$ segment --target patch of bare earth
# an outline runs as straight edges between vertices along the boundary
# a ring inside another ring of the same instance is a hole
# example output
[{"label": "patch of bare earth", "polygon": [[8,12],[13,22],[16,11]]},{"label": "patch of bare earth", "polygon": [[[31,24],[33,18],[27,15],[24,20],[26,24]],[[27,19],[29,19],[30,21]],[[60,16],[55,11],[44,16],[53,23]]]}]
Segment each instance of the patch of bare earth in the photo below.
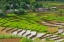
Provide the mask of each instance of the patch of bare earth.
[{"label": "patch of bare earth", "polygon": [[18,38],[12,38],[8,39],[0,39],[0,42],[18,42],[22,39]]},{"label": "patch of bare earth", "polygon": [[51,21],[47,21],[48,23],[55,24],[59,22],[53,20]]}]

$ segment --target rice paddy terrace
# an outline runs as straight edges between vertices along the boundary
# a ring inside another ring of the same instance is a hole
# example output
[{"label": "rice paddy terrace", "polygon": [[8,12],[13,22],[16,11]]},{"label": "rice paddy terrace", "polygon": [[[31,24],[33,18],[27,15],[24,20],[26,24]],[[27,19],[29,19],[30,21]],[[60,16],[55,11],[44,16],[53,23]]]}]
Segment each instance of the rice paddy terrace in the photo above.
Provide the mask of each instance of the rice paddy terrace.
[{"label": "rice paddy terrace", "polygon": [[8,17],[1,17],[0,20],[0,26],[9,27],[16,28],[20,28],[29,30],[33,30],[39,32],[46,32],[47,31],[46,27],[47,28],[46,26],[38,24],[38,23],[35,22],[40,19],[36,16],[36,17],[33,15],[24,15],[18,16],[14,15],[12,16],[8,15]]},{"label": "rice paddy terrace", "polygon": [[63,23],[61,22],[57,22],[53,23],[53,21],[48,22],[50,21],[45,22],[47,21],[42,21],[44,22],[39,22],[42,24],[48,26],[52,26],[59,27],[63,27],[64,25],[64,21]]},{"label": "rice paddy terrace", "polygon": [[21,38],[21,36],[29,38],[33,40],[37,38],[41,38],[39,39],[44,40],[47,38],[50,38],[50,40],[56,40],[54,41],[59,42],[63,40],[64,40],[64,38],[57,35],[50,34],[42,33],[37,33],[36,31],[26,30],[15,28],[17,29],[13,28],[1,27],[0,26],[0,31],[1,33],[0,34],[8,34],[9,35],[10,34],[15,36],[16,35],[20,36]]},{"label": "rice paddy terrace", "polygon": [[[55,34],[54,36],[53,34],[49,34],[47,33],[48,31],[47,29],[49,26],[52,26],[53,27],[53,26],[56,27],[57,26],[57,27],[63,27],[64,26],[64,22],[63,21],[64,21],[63,19],[58,19],[58,20],[62,20],[62,22],[48,22],[48,21],[44,21],[45,18],[46,20],[51,20],[51,19],[54,20],[53,18],[47,18],[50,17],[48,16],[49,14],[48,15],[43,15],[43,14],[38,15],[37,13],[29,13],[30,14],[20,15],[20,16],[18,16],[14,14],[8,14],[7,17],[0,17],[0,34],[12,34],[13,35],[23,36],[23,37],[31,38],[33,41],[34,39],[39,38],[42,40],[44,39],[45,40],[46,38],[49,38],[58,42],[64,40],[64,38]],[[57,19],[54,19],[57,20]],[[64,30],[63,33],[64,33]],[[52,15],[53,16],[53,15]],[[48,16],[48,17],[47,17]]]}]

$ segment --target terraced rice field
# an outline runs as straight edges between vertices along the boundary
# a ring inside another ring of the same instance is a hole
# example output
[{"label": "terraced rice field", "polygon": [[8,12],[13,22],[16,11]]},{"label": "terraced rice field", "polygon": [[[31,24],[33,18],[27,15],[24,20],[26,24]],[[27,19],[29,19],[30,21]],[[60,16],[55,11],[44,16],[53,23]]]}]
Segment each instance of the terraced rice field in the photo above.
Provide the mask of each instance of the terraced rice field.
[{"label": "terraced rice field", "polygon": [[[0,26],[9,27],[15,28],[19,28],[24,29],[31,30],[39,32],[46,32],[47,31],[46,27],[47,28],[46,26],[38,24],[39,23],[36,23],[35,19],[39,19],[34,17],[36,16],[31,17],[26,15],[22,16],[23,15],[19,16],[15,16],[17,15],[13,16],[9,16],[4,18],[0,18]],[[25,16],[27,17],[24,17]]]},{"label": "terraced rice field", "polygon": [[[0,31],[2,34],[8,34],[9,35],[10,34],[16,36],[17,35],[21,37],[23,36],[24,37],[31,38],[29,39],[35,40],[36,38],[40,38],[42,40],[46,40],[46,38],[49,38],[51,40],[55,40],[53,41],[59,42],[63,40],[64,40],[64,38],[60,36],[51,34],[43,33],[38,33],[35,31],[28,30],[18,29],[7,28],[1,27]],[[3,32],[4,32],[5,33],[3,33]]]},{"label": "terraced rice field", "polygon": [[[18,16],[14,14],[14,15],[11,16],[11,15],[8,15],[7,17],[4,18],[4,17],[0,17],[0,25],[1,27],[0,28],[1,31],[0,32],[1,34],[12,34],[12,35],[19,35],[19,36],[24,36],[28,38],[31,38],[33,41],[35,38],[39,38],[43,40],[43,39],[46,39],[47,37],[58,42],[58,41],[61,41],[64,40],[64,38],[63,37],[56,36],[52,34],[46,34],[47,33],[47,26],[50,26],[50,23],[48,23],[47,22],[42,25],[40,24],[37,21],[41,21],[45,19],[42,19],[43,18],[49,19],[50,18],[44,17],[44,15],[41,17],[33,14],[30,15],[30,14],[27,14],[27,15],[20,15],[20,16]],[[60,26],[62,25],[63,26],[64,24],[60,24]],[[54,26],[57,26],[57,25],[54,25]],[[5,27],[2,29],[2,27]],[[42,32],[43,34],[41,34]],[[43,23],[43,22],[40,22]],[[53,19],[51,18],[53,20]],[[28,33],[28,32],[30,32]],[[39,33],[39,32],[41,32]],[[63,20],[62,20],[63,21]],[[52,24],[53,25],[53,24]],[[45,33],[45,34],[44,33]]]}]

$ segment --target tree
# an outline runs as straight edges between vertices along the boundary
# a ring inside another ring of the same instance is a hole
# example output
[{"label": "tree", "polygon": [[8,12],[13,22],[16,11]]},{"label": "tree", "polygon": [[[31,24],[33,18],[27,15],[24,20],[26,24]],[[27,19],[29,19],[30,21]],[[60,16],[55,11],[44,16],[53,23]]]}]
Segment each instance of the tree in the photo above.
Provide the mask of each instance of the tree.
[{"label": "tree", "polygon": [[18,8],[16,12],[14,9],[14,13],[18,15],[24,14],[25,13],[24,9],[20,8],[19,9]]},{"label": "tree", "polygon": [[25,2],[21,2],[20,7],[20,8],[27,9],[28,9],[28,8]]},{"label": "tree", "polygon": [[19,11],[19,14],[24,14],[25,13],[24,9],[21,8],[17,11]]},{"label": "tree", "polygon": [[37,1],[34,5],[35,8],[43,7],[44,6],[40,3],[37,3]]},{"label": "tree", "polygon": [[6,10],[10,9],[10,5],[9,4],[5,4],[5,8]]},{"label": "tree", "polygon": [[30,0],[30,5],[34,5],[36,1],[34,0]]},{"label": "tree", "polygon": [[26,2],[26,4],[30,4],[30,1],[32,0],[21,0],[21,2]]}]

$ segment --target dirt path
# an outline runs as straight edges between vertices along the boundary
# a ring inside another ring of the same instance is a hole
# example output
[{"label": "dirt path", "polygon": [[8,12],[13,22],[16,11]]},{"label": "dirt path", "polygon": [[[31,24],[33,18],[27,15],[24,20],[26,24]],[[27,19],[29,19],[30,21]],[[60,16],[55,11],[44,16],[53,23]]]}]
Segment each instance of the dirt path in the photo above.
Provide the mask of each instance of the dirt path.
[{"label": "dirt path", "polygon": [[12,38],[8,39],[0,39],[0,42],[18,42],[22,39],[18,38]]}]

